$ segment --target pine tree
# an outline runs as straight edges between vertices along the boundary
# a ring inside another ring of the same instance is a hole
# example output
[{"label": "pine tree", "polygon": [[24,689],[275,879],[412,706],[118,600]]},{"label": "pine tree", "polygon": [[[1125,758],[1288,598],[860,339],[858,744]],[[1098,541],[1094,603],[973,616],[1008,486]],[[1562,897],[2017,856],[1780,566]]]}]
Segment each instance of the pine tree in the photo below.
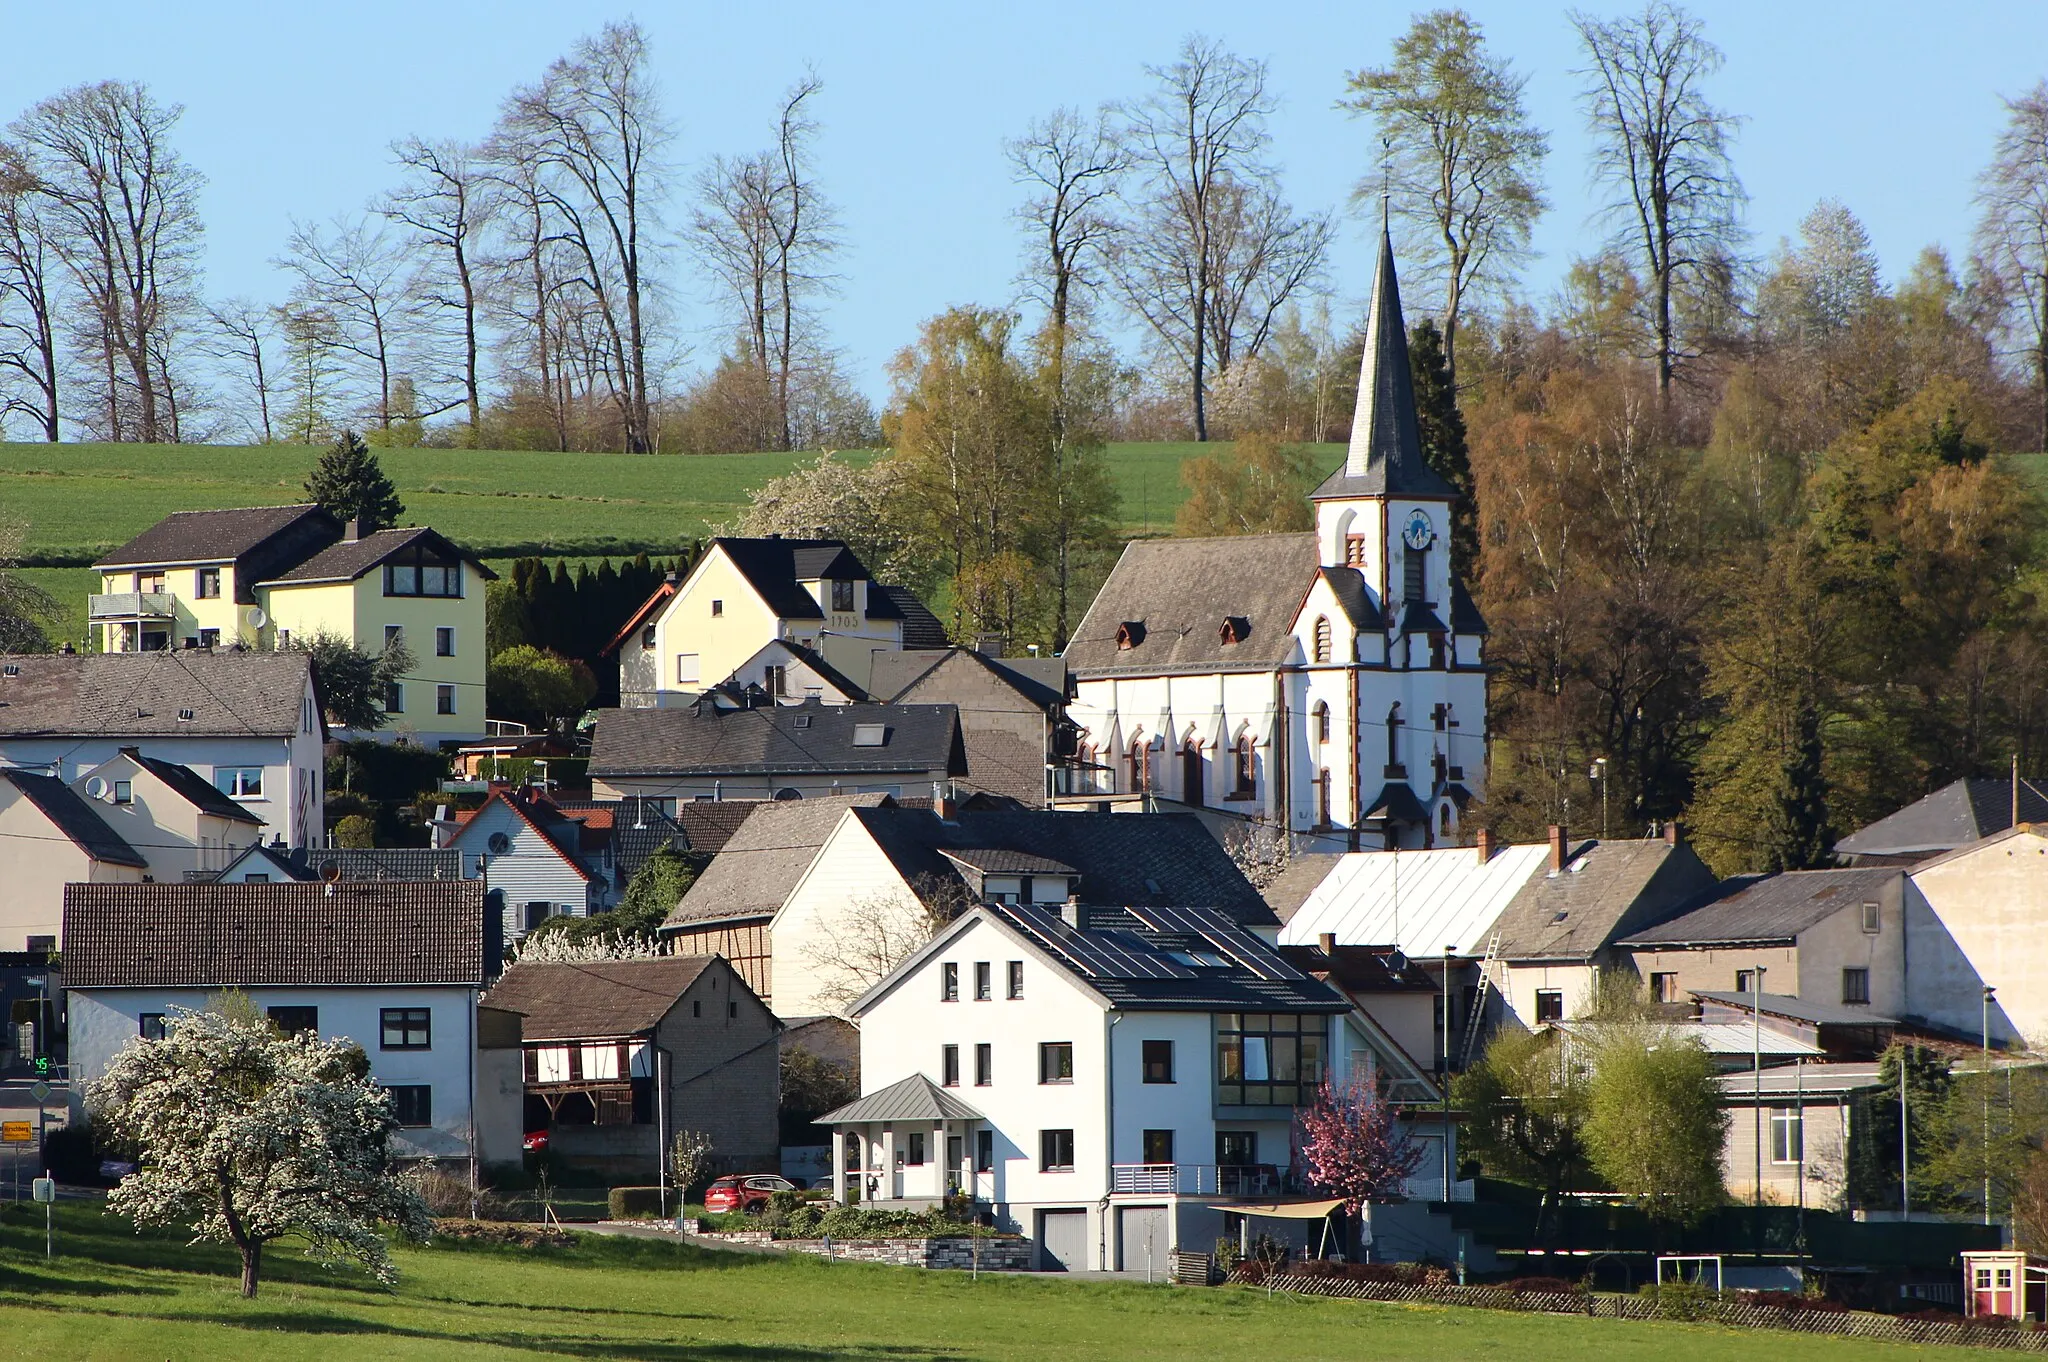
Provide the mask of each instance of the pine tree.
[{"label": "pine tree", "polygon": [[1455,386],[1441,333],[1433,319],[1422,319],[1411,330],[1409,351],[1420,443],[1425,463],[1457,491],[1459,498],[1452,511],[1451,538],[1452,560],[1467,581],[1476,570],[1479,555],[1478,518],[1474,480],[1468,455],[1466,425],[1457,405]]},{"label": "pine tree", "polygon": [[1771,870],[1795,870],[1826,867],[1833,863],[1831,849],[1834,839],[1827,808],[1828,787],[1822,764],[1823,752],[1817,708],[1808,703],[1799,710],[1795,740],[1784,761],[1784,781],[1774,826]]},{"label": "pine tree", "polygon": [[304,487],[309,498],[342,521],[360,520],[363,533],[394,525],[405,510],[394,486],[362,439],[353,430],[343,430],[328,451],[323,454]]}]

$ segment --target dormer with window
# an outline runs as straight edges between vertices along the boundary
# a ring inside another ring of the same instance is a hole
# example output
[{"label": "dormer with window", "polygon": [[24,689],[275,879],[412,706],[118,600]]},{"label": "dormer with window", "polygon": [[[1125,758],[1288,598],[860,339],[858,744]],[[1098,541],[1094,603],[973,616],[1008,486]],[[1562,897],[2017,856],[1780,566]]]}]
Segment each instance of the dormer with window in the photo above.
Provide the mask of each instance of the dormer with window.
[{"label": "dormer with window", "polygon": [[1251,629],[1250,620],[1241,616],[1226,616],[1222,622],[1219,632],[1220,641],[1225,646],[1233,646],[1244,642],[1250,637]]},{"label": "dormer with window", "polygon": [[1143,621],[1124,621],[1119,624],[1116,635],[1116,645],[1119,650],[1130,650],[1142,644],[1145,634],[1145,626]]}]

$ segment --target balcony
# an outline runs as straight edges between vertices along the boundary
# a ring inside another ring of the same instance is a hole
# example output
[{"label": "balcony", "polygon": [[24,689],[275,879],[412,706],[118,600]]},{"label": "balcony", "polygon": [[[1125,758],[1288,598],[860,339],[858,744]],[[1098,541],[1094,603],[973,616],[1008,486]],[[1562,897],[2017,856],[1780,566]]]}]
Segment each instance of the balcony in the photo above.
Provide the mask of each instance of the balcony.
[{"label": "balcony", "polygon": [[1165,1164],[1115,1164],[1111,1170],[1111,1190],[1113,1194],[1240,1197],[1248,1198],[1271,1197],[1302,1190],[1292,1168],[1272,1165]]},{"label": "balcony", "polygon": [[176,617],[177,597],[173,592],[126,592],[90,595],[88,601],[88,618],[93,621],[170,620]]},{"label": "balcony", "polygon": [[1055,799],[1072,798],[1099,798],[1116,794],[1115,769],[1105,766],[1055,765],[1050,768],[1052,783],[1052,795]]},{"label": "balcony", "polygon": [[[1447,1200],[1443,1195],[1444,1182],[1441,1177],[1412,1177],[1404,1180],[1401,1193],[1410,1200],[1437,1202]],[[1476,1184],[1472,1179],[1452,1180],[1449,1200],[1453,1202],[1471,1202],[1475,1200]]]}]

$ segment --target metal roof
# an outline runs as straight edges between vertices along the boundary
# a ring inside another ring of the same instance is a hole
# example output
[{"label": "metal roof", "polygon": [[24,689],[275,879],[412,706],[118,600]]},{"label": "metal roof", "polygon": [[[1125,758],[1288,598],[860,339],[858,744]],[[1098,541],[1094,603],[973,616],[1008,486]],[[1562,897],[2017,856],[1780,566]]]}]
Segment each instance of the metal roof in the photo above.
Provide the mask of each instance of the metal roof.
[{"label": "metal roof", "polygon": [[1753,1072],[1740,1072],[1721,1075],[1717,1080],[1727,1101],[1753,1097],[1759,1086],[1766,1101],[1802,1093],[1808,1096],[1831,1096],[1877,1087],[1880,1082],[1880,1066],[1875,1063],[1832,1063],[1783,1066],[1766,1069],[1759,1075]]},{"label": "metal roof", "polygon": [[1736,876],[1681,907],[1678,913],[1660,924],[1632,933],[1620,943],[1629,946],[1687,946],[1794,940],[1802,932],[1842,910],[1879,897],[1902,872],[1897,867],[1796,871],[1767,876]]},{"label": "metal roof", "polygon": [[[1661,1029],[1676,1039],[1697,1041],[1709,1054],[1720,1056],[1754,1054],[1760,1042],[1762,1054],[1767,1057],[1790,1058],[1821,1055],[1826,1052],[1817,1044],[1768,1028],[1759,1029],[1747,1023],[1684,1021],[1665,1024]],[[1586,1023],[1569,1021],[1554,1024],[1560,1030],[1576,1036],[1583,1033]]]},{"label": "metal roof", "polygon": [[814,1124],[833,1125],[896,1121],[980,1121],[986,1118],[974,1108],[921,1074],[914,1074],[814,1119]]},{"label": "metal roof", "polygon": [[1282,928],[1281,944],[1314,944],[1322,933],[1333,933],[1341,945],[1394,945],[1410,956],[1440,956],[1448,947],[1461,956],[1483,955],[1491,928],[1520,889],[1548,863],[1547,844],[1501,847],[1483,865],[1475,848],[1346,853]]},{"label": "metal roof", "polygon": [[1881,856],[1930,855],[1950,850],[2013,826],[2012,805],[2017,792],[2021,822],[2048,820],[2048,793],[2033,781],[2021,780],[2016,791],[2008,778],[1959,779],[1842,838],[1833,848],[1838,855]]},{"label": "metal roof", "polygon": [[1745,992],[1688,990],[1696,998],[1747,1012],[1759,1011],[1763,1014],[1817,1025],[1894,1026],[1897,1019],[1875,1013],[1868,1008],[1830,1004],[1807,1000],[1791,995],[1763,993],[1759,1004],[1753,995]]}]

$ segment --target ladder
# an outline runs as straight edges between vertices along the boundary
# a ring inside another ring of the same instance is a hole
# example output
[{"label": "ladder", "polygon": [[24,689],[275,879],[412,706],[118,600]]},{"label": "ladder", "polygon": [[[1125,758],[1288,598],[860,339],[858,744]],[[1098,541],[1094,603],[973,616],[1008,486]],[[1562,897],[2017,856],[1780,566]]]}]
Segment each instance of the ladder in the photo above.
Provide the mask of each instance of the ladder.
[{"label": "ladder", "polygon": [[1479,965],[1479,976],[1472,1005],[1469,1010],[1460,1051],[1459,1065],[1461,1069],[1469,1067],[1474,1046],[1483,1028],[1483,1023],[1489,992],[1492,986],[1491,970],[1496,960],[1500,943],[1500,932],[1496,929],[1490,936],[1485,953]]}]

